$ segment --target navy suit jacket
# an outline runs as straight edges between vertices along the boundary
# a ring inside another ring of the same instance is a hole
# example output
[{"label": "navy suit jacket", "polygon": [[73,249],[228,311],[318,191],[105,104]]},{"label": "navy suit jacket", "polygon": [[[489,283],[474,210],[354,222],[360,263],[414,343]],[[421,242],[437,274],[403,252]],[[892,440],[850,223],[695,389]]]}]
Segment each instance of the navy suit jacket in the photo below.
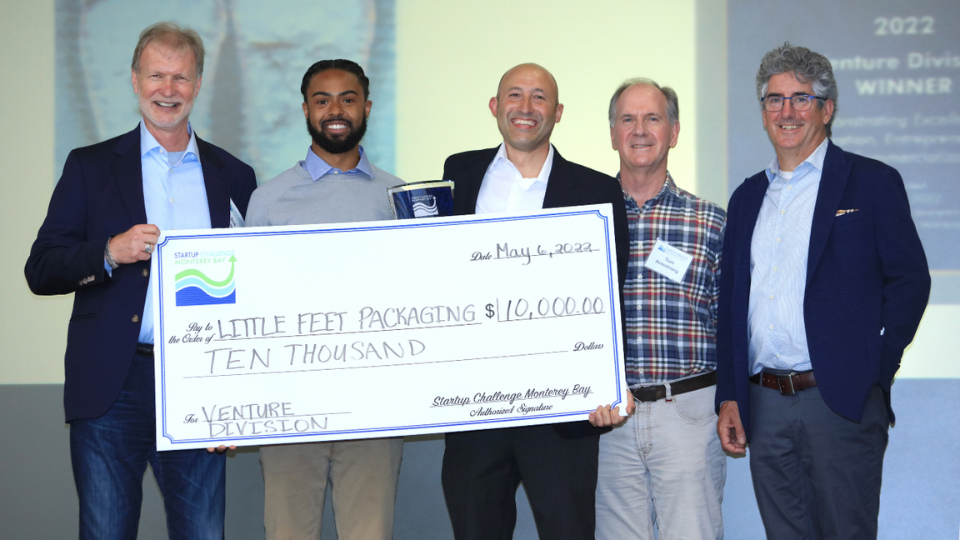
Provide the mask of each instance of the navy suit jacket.
[{"label": "navy suit jacket", "polygon": [[[566,160],[554,148],[554,158],[543,202],[543,208],[551,208],[608,203],[612,204],[620,293],[626,276],[629,253],[629,233],[623,193],[618,181],[610,176]],[[498,152],[499,147],[489,149],[466,152],[450,156],[445,162],[443,179],[455,181],[454,215],[465,215],[474,214],[481,185],[487,169]],[[595,428],[585,421],[555,424],[558,434],[571,438],[608,431]]]},{"label": "navy suit jacket", "polygon": [[[823,400],[835,413],[859,423],[869,391],[878,384],[884,390],[889,408],[890,387],[906,346],[912,341],[928,301],[930,277],[925,254],[912,219],[903,182],[897,171],[881,162],[844,151],[830,141],[827,151],[812,221],[803,305],[803,316],[811,361]],[[717,409],[723,401],[736,400],[744,428],[749,438],[748,308],[751,282],[750,253],[753,232],[769,182],[765,172],[760,172],[739,185],[730,200],[722,255],[717,344],[718,362]],[[836,215],[839,210],[857,211]]]},{"label": "navy suit jacket", "polygon": [[[100,417],[111,407],[120,392],[135,352],[149,279],[150,260],[121,265],[108,276],[104,266],[104,249],[109,238],[147,221],[144,199],[140,150],[140,126],[124,135],[87,147],[73,150],[69,155],[25,267],[25,275],[31,291],[40,295],[75,294],[65,354],[65,387],[64,400],[66,420]],[[213,228],[229,227],[230,200],[244,215],[256,181],[253,169],[223,150],[196,137]]]}]

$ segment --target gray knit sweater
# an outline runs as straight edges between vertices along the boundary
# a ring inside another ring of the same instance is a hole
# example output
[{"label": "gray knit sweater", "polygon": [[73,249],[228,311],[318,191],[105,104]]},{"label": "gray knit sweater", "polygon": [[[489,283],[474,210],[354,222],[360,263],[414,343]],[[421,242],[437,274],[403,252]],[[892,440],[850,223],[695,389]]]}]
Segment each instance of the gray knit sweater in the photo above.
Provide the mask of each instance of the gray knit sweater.
[{"label": "gray knit sweater", "polygon": [[385,220],[393,219],[386,189],[401,184],[402,180],[371,165],[373,175],[368,177],[364,174],[327,174],[314,181],[303,167],[301,162],[256,189],[251,197],[245,220],[246,226],[300,225]]}]

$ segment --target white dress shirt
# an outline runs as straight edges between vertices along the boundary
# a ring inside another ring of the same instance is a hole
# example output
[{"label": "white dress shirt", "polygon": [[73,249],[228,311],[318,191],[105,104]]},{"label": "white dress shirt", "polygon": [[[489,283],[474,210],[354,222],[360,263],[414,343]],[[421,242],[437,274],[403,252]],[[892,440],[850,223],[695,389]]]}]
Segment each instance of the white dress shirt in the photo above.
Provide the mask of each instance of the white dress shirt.
[{"label": "white dress shirt", "polygon": [[539,174],[536,178],[523,178],[516,166],[508,159],[504,144],[501,144],[496,156],[486,170],[478,196],[475,212],[479,214],[543,209],[543,202],[555,152],[551,143],[548,154]]}]

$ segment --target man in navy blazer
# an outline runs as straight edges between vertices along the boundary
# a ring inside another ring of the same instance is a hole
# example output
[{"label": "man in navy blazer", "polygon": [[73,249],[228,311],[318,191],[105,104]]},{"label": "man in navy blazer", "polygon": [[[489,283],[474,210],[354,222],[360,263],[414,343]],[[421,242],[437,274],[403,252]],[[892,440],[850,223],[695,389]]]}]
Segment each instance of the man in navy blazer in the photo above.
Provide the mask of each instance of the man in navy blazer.
[{"label": "man in navy blazer", "polygon": [[[446,434],[442,474],[442,485],[456,540],[511,539],[516,519],[515,493],[522,480],[541,539],[594,539],[599,430],[584,421],[578,422],[451,433]],[[520,64],[503,75],[496,95],[488,104],[505,142],[500,147],[451,155],[445,162],[443,179],[455,180],[454,212],[458,215],[608,203],[612,204],[621,290],[626,268],[630,240],[621,186],[610,176],[564,160],[549,141],[554,125],[560,120],[564,106],[558,102],[557,82],[549,72],[535,64]]]},{"label": "man in navy blazer", "polygon": [[930,278],[925,255],[910,213],[906,192],[899,172],[881,162],[843,151],[829,140],[838,94],[830,63],[823,55],[787,43],[765,55],[756,78],[764,125],[777,156],[766,170],[744,181],[730,199],[723,251],[717,344],[718,362],[718,433],[725,451],[743,454],[749,440],[751,470],[760,513],[769,539],[876,538],[882,466],[889,425],[893,422],[889,393],[905,347],[913,340],[929,296]]},{"label": "man in navy blazer", "polygon": [[253,170],[225,151],[200,139],[189,129],[188,116],[201,84],[204,45],[195,31],[160,22],[144,30],[134,53],[131,76],[144,121],[127,134],[70,153],[24,270],[31,291],[43,295],[75,293],[65,356],[65,411],[70,430],[73,471],[80,501],[80,538],[135,538],[142,499],[141,487],[146,466],[150,462],[164,498],[170,538],[223,538],[225,456],[196,450],[157,452],[155,440],[152,309],[149,293],[150,255],[163,228],[223,228],[241,220],[256,182]]}]

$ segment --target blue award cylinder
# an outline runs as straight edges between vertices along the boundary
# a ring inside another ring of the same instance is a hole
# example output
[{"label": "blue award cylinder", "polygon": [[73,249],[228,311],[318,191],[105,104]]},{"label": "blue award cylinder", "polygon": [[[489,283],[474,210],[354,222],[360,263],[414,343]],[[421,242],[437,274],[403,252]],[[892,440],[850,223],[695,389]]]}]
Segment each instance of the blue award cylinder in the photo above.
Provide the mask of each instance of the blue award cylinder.
[{"label": "blue award cylinder", "polygon": [[443,180],[439,181],[427,181],[404,184],[387,189],[388,196],[396,219],[409,219],[429,217],[453,216],[453,198],[454,182],[450,180]]}]

